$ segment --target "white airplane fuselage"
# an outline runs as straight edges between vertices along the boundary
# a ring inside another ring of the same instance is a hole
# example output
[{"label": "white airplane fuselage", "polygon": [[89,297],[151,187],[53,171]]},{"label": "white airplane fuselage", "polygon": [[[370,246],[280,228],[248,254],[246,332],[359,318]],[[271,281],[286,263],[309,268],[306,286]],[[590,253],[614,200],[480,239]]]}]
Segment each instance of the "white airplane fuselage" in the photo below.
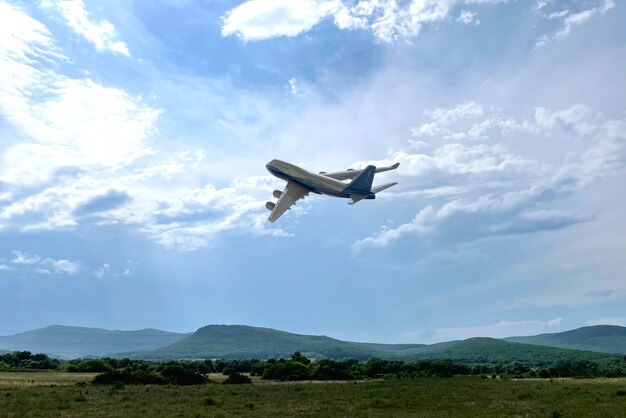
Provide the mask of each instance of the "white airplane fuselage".
[{"label": "white airplane fuselage", "polygon": [[[350,198],[350,193],[346,191],[348,184],[338,180],[319,174],[312,173],[297,166],[283,161],[275,159],[266,164],[267,170],[275,176],[289,182],[290,181],[294,182],[314,193],[346,198]],[[374,199],[376,195],[370,191],[365,199]]]}]

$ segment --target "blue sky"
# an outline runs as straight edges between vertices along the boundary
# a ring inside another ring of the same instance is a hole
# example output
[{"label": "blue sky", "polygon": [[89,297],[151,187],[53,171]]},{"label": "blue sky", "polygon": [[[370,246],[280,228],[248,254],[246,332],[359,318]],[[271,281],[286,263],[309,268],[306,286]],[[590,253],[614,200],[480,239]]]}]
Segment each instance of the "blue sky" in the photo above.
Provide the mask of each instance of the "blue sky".
[{"label": "blue sky", "polygon": [[[70,0],[0,1],[0,336],[54,324],[124,329],[156,328],[188,332],[209,323],[244,324],[359,341],[429,343],[473,336],[504,336],[556,332],[601,322],[626,326],[626,192],[626,33],[624,4],[609,0],[392,0],[108,1]],[[264,165],[276,157],[315,171],[332,171],[401,162],[399,170],[377,176],[376,182],[399,181],[399,185],[353,207],[340,199],[310,196],[272,225],[264,204],[284,183],[268,174]]]}]

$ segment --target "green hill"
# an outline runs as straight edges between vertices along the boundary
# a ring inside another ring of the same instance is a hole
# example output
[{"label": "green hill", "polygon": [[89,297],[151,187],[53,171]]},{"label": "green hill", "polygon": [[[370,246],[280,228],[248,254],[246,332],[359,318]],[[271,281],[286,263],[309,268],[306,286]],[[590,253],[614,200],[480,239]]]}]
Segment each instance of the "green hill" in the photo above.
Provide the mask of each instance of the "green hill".
[{"label": "green hill", "polygon": [[128,354],[132,357],[151,359],[196,358],[257,358],[261,359],[287,357],[297,351],[312,358],[344,358],[351,357],[361,359],[367,359],[375,355],[387,357],[394,357],[403,356],[406,352],[422,346],[418,344],[379,344],[346,342],[323,336],[302,335],[272,329],[238,325],[210,325],[201,328],[191,335],[176,342],[172,345],[145,352]]},{"label": "green hill", "polygon": [[54,356],[65,358],[87,357],[92,356],[96,357],[108,355],[119,352],[130,351],[147,350],[171,344],[189,335],[152,329],[147,329],[132,331],[124,331],[54,325],[49,327],[29,331],[10,336],[0,336],[0,349],[13,351],[17,350],[38,353],[44,353]]},{"label": "green hill", "polygon": [[561,361],[571,361],[584,360],[600,362],[611,362],[618,361],[619,357],[614,355],[508,342],[491,338],[472,338],[462,341],[454,341],[430,345],[406,344],[378,344],[347,342],[323,336],[300,335],[272,329],[233,325],[211,325],[199,329],[193,334],[171,345],[148,351],[124,354],[136,358],[151,359],[254,358],[259,359],[289,357],[293,352],[298,351],[311,358],[331,358],[338,359],[351,357],[364,360],[373,357],[404,360],[433,359],[450,359],[465,363],[508,363],[518,361],[530,366],[546,366]]},{"label": "green hill", "polygon": [[528,366],[547,366],[562,361],[577,361],[612,362],[621,359],[617,356],[608,354],[527,344],[508,342],[492,338],[481,337],[430,345],[415,349],[409,357],[413,359],[450,359],[464,363],[510,363],[514,361],[518,361]]},{"label": "green hill", "polygon": [[132,331],[113,331],[104,329],[60,326],[52,326],[11,336],[0,337],[0,350],[24,350],[66,358],[111,356],[159,360],[169,359],[242,358],[254,358],[259,359],[288,357],[294,352],[298,351],[311,358],[329,358],[334,359],[353,358],[364,360],[374,357],[392,360],[447,359],[465,363],[508,363],[519,361],[528,366],[547,366],[560,361],[571,361],[584,360],[598,362],[617,362],[621,358],[609,352],[624,353],[619,350],[626,328],[607,326],[588,327],[557,334],[547,334],[530,337],[514,337],[504,340],[489,338],[472,338],[461,341],[453,341],[429,345],[417,344],[386,344],[347,342],[324,336],[304,335],[271,329],[239,325],[210,325],[201,328],[192,334],[180,334],[151,329]]},{"label": "green hill", "polygon": [[535,344],[553,347],[574,349],[616,354],[621,355],[626,354],[626,327],[615,326],[611,325],[600,325],[584,327],[569,331],[558,333],[542,334],[534,336],[511,337],[503,339],[506,341],[528,344]]}]

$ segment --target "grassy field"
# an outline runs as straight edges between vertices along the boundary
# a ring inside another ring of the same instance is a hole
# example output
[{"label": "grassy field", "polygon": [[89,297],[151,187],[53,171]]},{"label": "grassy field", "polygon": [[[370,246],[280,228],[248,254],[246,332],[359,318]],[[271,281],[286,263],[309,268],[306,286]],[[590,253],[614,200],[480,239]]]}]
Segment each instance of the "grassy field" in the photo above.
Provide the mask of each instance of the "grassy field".
[{"label": "grassy field", "polygon": [[[8,373],[0,373],[0,417],[60,417],[79,416],[102,417],[134,416],[219,417],[242,416],[365,416],[458,417],[469,416],[566,417],[626,417],[626,379],[555,380],[483,380],[475,377],[431,378],[412,380],[388,380],[349,382],[318,382],[278,383],[255,380],[254,384],[234,386],[211,383],[199,386],[128,386],[122,387],[87,385],[93,374],[72,374],[59,372],[39,373]],[[213,375],[212,380],[222,379],[222,375]]]}]

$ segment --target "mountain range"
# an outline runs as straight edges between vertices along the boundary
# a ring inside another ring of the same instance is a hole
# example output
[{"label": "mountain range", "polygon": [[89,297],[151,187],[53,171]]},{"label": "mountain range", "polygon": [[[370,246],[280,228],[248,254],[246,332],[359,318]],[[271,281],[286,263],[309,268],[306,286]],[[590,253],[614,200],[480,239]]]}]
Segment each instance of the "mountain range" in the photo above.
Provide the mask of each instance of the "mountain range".
[{"label": "mountain range", "polygon": [[92,357],[99,357],[127,351],[148,350],[169,345],[192,333],[178,333],[163,331],[155,329],[146,329],[130,331],[109,330],[105,329],[68,326],[53,325],[43,328],[29,331],[9,336],[0,336],[0,349],[30,351],[34,353],[46,353],[52,356],[63,358]]},{"label": "mountain range", "polygon": [[511,342],[542,345],[561,348],[574,348],[580,350],[584,350],[616,354],[626,354],[626,327],[622,327],[613,325],[595,325],[558,333],[549,333],[532,336],[523,336],[504,338],[505,341]]},{"label": "mountain range", "polygon": [[626,328],[606,325],[592,326],[565,332],[524,337],[512,337],[503,339],[477,338],[426,345],[422,344],[386,344],[347,342],[324,336],[305,335],[265,328],[237,325],[208,325],[192,333],[177,333],[151,329],[132,331],[117,331],[95,328],[72,327],[55,325],[10,336],[0,336],[0,350],[25,350],[37,353],[41,352],[63,358],[112,356],[154,360],[218,358],[274,358],[287,357],[296,350],[311,358],[354,358],[365,360],[371,357],[403,360],[436,359],[448,358],[457,361],[471,363],[491,363],[517,361],[530,365],[544,365],[563,360],[613,361],[626,353]]},{"label": "mountain range", "polygon": [[312,358],[342,358],[351,357],[361,359],[367,359],[374,356],[386,358],[397,357],[406,357],[411,351],[424,345],[420,344],[385,344],[346,342],[325,336],[318,336],[297,334],[266,328],[237,325],[210,325],[201,328],[191,335],[181,339],[171,345],[152,350],[135,353],[128,353],[129,357],[156,359],[187,358],[275,358],[288,357],[297,350]]}]

